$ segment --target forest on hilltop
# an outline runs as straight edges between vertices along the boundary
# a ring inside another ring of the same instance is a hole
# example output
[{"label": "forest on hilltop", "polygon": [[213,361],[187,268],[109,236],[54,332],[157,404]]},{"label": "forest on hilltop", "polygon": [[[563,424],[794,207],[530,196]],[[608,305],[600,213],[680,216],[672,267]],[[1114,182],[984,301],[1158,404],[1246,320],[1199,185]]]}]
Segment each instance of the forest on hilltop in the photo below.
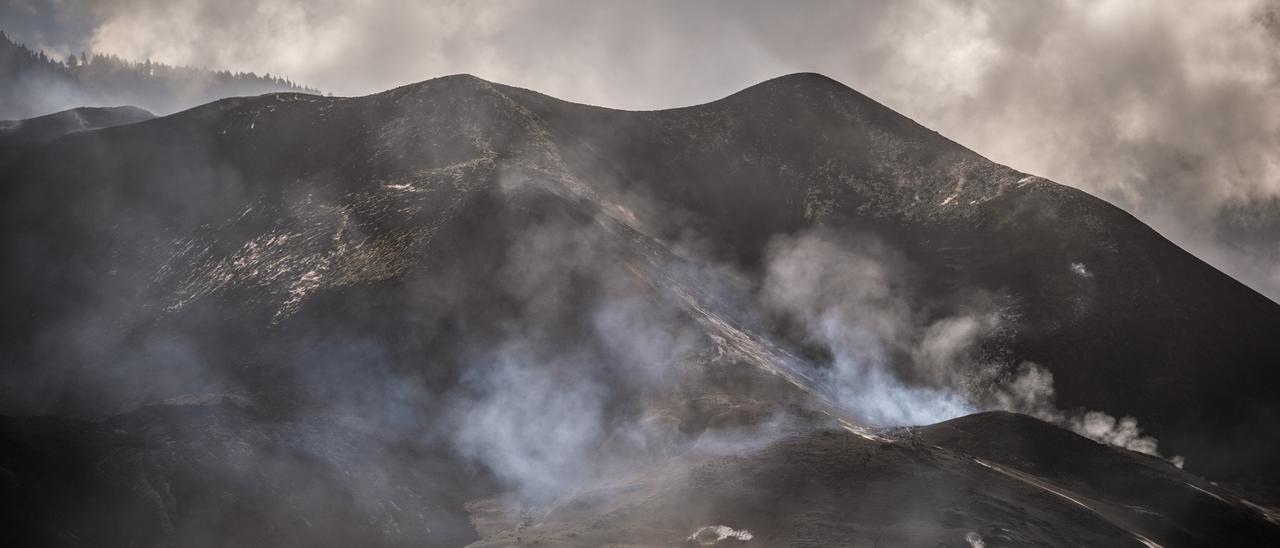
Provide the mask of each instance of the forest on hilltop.
[{"label": "forest on hilltop", "polygon": [[279,91],[320,92],[280,76],[169,65],[148,60],[137,62],[106,54],[83,52],[58,59],[26,47],[0,30],[0,119],[29,118],[80,106],[105,106],[134,105],[158,114],[166,114],[225,97],[253,95]]}]

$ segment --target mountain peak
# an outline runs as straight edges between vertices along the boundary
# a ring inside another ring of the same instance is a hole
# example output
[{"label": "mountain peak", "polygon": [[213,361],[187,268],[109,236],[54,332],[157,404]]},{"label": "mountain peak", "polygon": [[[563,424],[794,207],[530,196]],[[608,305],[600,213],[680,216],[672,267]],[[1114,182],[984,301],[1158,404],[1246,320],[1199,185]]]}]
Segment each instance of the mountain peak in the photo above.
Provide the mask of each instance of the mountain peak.
[{"label": "mountain peak", "polygon": [[812,72],[793,72],[764,81],[757,85],[763,86],[773,84],[807,85],[814,86],[836,86],[845,88],[849,87],[836,80],[820,73]]},{"label": "mountain peak", "polygon": [[822,74],[810,72],[796,72],[769,79],[748,87],[730,96],[760,94],[798,96],[824,97],[833,94],[850,94],[864,100],[874,102],[869,97],[846,85]]},{"label": "mountain peak", "polygon": [[[753,111],[771,112],[789,118],[818,116],[825,117],[833,112],[848,121],[860,125],[867,124],[878,127],[901,138],[918,140],[943,150],[963,150],[972,153],[957,143],[941,137],[938,133],[849,86],[819,73],[799,72],[784,75],[761,82],[726,97],[717,102],[737,103]],[[809,111],[802,116],[801,111]]]},{"label": "mountain peak", "polygon": [[374,95],[391,95],[430,90],[474,87],[472,88],[489,88],[493,83],[469,73],[457,73],[427,79],[403,85]]}]

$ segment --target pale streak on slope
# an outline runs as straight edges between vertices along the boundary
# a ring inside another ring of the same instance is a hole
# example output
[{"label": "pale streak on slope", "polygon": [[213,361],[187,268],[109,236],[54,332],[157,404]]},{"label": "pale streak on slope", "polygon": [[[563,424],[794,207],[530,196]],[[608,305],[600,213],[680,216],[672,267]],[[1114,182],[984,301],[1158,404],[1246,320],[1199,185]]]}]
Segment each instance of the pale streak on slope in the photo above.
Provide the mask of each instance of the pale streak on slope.
[{"label": "pale streak on slope", "polygon": [[861,425],[844,415],[830,397],[817,387],[817,382],[802,370],[799,359],[733,320],[731,314],[723,312],[717,308],[727,308],[724,297],[719,297],[678,268],[683,260],[659,241],[644,234],[629,224],[612,216],[607,208],[599,207],[598,223],[612,234],[636,244],[640,252],[637,260],[628,265],[633,274],[657,290],[673,295],[714,340],[718,349],[773,375],[779,376],[798,389],[814,398],[820,405],[819,411],[834,420],[846,431],[872,441],[889,443],[893,441],[877,435],[869,428]]},{"label": "pale streak on slope", "polygon": [[624,247],[635,253],[627,268],[638,278],[657,290],[674,296],[717,343],[716,347],[771,374],[779,376],[820,403],[819,411],[837,422],[845,430],[868,440],[885,443],[893,443],[845,416],[828,396],[816,387],[817,383],[800,369],[799,359],[751,332],[715,309],[714,303],[724,300],[686,276],[681,276],[677,265],[691,262],[682,258],[660,241],[646,234],[635,226],[635,216],[631,209],[611,199],[576,177],[565,167],[557,148],[549,139],[536,116],[512,100],[511,105],[528,118],[529,132],[536,135],[543,153],[538,156],[550,158],[550,166],[518,160],[514,164],[526,171],[526,182],[535,184],[559,196],[593,204],[596,223],[616,238],[636,245]]},{"label": "pale streak on slope", "polygon": [[1280,526],[1280,514],[1273,510],[1262,506],[1242,498],[1238,499],[1241,503],[1258,512],[1268,521],[1276,525]]},{"label": "pale streak on slope", "polygon": [[[1272,510],[1242,498],[1236,497],[1236,500],[1242,505],[1249,509],[1259,513],[1264,519],[1273,524],[1280,525],[1280,514]],[[1225,504],[1231,504],[1228,500],[1222,496],[1195,485],[1189,482],[1183,482],[1189,487],[1195,490],[1210,496]]]},{"label": "pale streak on slope", "polygon": [[987,468],[1052,494],[1076,505],[1096,515],[1106,521],[1128,532],[1137,541],[1148,548],[1163,548],[1161,545],[1124,525],[1116,522],[1108,516],[1072,495],[1067,491],[1054,486],[1044,480],[1030,474],[977,458],[973,458],[974,462]]},{"label": "pale streak on slope", "polygon": [[[345,194],[340,205],[332,205],[309,199],[295,204],[298,209],[290,220],[245,241],[240,248],[227,256],[217,257],[212,239],[248,217],[255,207],[248,207],[241,215],[218,226],[205,227],[210,237],[195,237],[175,243],[176,250],[153,278],[153,283],[175,283],[168,312],[182,309],[197,301],[241,287],[260,287],[266,289],[270,302],[276,309],[273,320],[278,322],[294,314],[311,295],[320,290],[396,277],[422,260],[407,251],[429,244],[440,229],[460,213],[463,202],[492,176],[496,166],[492,153],[452,165],[418,171],[391,182],[380,183],[377,191]],[[391,215],[411,217],[427,216],[423,224],[412,229],[368,235],[354,218],[377,219]],[[451,200],[433,201],[430,194],[439,190],[456,192]]]},{"label": "pale streak on slope", "polygon": [[1195,490],[1210,496],[1214,498],[1223,503],[1227,503],[1228,501],[1222,497],[1216,494],[1188,482],[1183,482],[1188,486]]}]

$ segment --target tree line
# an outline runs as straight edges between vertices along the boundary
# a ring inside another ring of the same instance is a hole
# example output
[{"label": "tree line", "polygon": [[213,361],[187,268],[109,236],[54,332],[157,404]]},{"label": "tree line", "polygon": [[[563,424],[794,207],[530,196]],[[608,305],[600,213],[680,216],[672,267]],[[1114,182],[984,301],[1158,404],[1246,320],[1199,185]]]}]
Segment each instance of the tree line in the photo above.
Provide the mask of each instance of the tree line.
[{"label": "tree line", "polygon": [[281,91],[320,93],[316,89],[303,86],[281,76],[170,65],[149,60],[132,61],[108,54],[83,52],[58,59],[18,43],[0,30],[0,119],[26,118],[81,106],[106,106],[135,105],[159,114],[166,114],[224,97],[250,95]]}]

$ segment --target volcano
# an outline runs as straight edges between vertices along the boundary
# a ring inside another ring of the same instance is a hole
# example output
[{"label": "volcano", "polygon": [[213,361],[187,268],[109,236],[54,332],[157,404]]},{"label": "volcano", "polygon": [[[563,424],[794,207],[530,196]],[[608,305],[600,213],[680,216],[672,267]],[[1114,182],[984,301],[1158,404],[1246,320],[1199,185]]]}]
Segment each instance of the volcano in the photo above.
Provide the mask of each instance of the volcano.
[{"label": "volcano", "polygon": [[1279,482],[1280,306],[1185,252],[1124,211],[1081,191],[996,164],[825,76],[794,73],[710,103],[661,111],[623,111],[578,104],[464,75],[443,77],[364,97],[341,98],[289,93],[226,99],[160,118],[124,109],[91,124],[36,122],[9,126],[42,130],[0,141],[3,277],[0,491],[5,533],[18,545],[259,545],[606,546],[738,545],[1153,546],[1280,544]]}]

